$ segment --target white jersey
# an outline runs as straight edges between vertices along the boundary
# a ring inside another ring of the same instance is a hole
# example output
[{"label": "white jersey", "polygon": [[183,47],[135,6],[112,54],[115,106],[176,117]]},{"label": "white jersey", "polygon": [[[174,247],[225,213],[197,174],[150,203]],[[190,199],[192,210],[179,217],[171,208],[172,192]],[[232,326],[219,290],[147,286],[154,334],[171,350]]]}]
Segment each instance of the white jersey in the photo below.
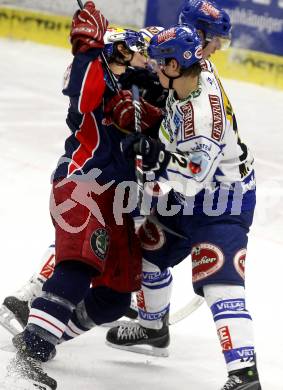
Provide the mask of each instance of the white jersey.
[{"label": "white jersey", "polygon": [[236,183],[240,183],[244,193],[255,188],[255,183],[253,171],[253,158],[246,145],[242,143],[239,137],[235,116],[231,105],[224,90],[209,61],[204,62],[206,69],[200,73],[198,89],[188,97],[181,100],[177,99],[174,90],[170,90],[166,105],[166,114],[159,131],[159,138],[164,144],[167,150],[173,154],[166,171],[166,180],[169,180],[170,186],[178,192],[187,196],[194,196],[206,188],[213,192],[218,186],[229,188]]}]

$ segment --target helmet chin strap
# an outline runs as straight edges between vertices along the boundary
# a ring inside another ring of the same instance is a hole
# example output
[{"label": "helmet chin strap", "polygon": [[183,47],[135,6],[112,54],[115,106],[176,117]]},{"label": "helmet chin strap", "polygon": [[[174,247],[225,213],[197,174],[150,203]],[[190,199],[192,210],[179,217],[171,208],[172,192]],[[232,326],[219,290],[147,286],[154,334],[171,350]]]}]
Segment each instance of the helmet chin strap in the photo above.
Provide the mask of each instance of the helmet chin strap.
[{"label": "helmet chin strap", "polygon": [[163,68],[161,71],[165,77],[169,79],[169,89],[173,89],[173,84],[174,80],[180,78],[182,76],[182,72],[181,71],[179,75],[174,77],[172,76],[167,75],[164,70]]}]

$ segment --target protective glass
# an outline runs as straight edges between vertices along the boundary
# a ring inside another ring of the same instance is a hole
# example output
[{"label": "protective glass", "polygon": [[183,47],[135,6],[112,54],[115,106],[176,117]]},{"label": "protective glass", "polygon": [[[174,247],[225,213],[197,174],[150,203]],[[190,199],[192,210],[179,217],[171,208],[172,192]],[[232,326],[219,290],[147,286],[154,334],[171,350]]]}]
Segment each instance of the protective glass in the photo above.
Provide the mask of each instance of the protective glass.
[{"label": "protective glass", "polygon": [[230,47],[231,43],[231,35],[225,37],[221,36],[211,36],[207,35],[205,39],[209,42],[215,42],[216,46],[219,47],[220,50],[226,50]]},{"label": "protective glass", "polygon": [[157,73],[159,71],[163,70],[165,66],[165,59],[157,59],[159,60],[153,59],[149,59],[147,63],[147,66],[152,72]]}]

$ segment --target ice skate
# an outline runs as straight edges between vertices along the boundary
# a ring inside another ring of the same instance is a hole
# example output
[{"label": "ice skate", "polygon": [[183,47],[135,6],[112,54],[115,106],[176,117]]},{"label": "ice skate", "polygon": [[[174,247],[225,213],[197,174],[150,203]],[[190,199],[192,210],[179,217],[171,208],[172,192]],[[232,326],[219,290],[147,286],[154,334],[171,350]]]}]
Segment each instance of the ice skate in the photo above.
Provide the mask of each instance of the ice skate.
[{"label": "ice skate", "polygon": [[26,326],[28,319],[31,302],[32,302],[34,298],[40,294],[42,290],[42,286],[45,280],[38,275],[34,275],[26,284],[13,295],[9,296],[5,298],[3,303],[0,308],[0,324],[11,333],[15,335],[22,331],[25,326]]},{"label": "ice skate", "polygon": [[232,371],[229,373],[229,377],[225,385],[220,389],[223,390],[261,390],[261,386],[259,380],[258,371],[257,373],[256,365],[253,365],[255,366],[245,368],[238,370]]},{"label": "ice skate", "polygon": [[37,359],[37,354],[30,351],[23,338],[23,334],[22,333],[14,337],[13,343],[17,351],[16,355],[9,363],[7,369],[7,374],[5,378],[1,383],[3,389],[9,389],[17,390],[15,389],[30,390],[34,389],[49,390],[54,390],[58,387],[56,381],[45,373],[42,368],[42,362]]},{"label": "ice skate", "polygon": [[46,390],[54,390],[57,388],[57,384],[55,380],[47,375],[43,370],[41,366],[41,362],[38,361],[24,352],[17,352],[16,356],[10,362],[7,368],[7,374],[5,378],[1,383],[1,388],[9,390],[13,389],[14,390],[18,389],[27,390],[33,390],[37,389]]},{"label": "ice skate", "polygon": [[[23,333],[25,332],[22,332],[14,336],[12,340],[12,344],[14,348],[14,350],[19,351],[25,351],[26,347],[25,342],[23,339]],[[56,355],[56,348],[54,348],[51,352],[48,358],[48,361],[53,359]]]},{"label": "ice skate", "polygon": [[158,330],[146,328],[135,322],[129,322],[129,324],[124,324],[110,329],[106,336],[106,344],[114,348],[125,350],[132,352],[155,356],[168,357],[169,355],[167,348],[170,342],[169,327],[166,320],[164,320],[163,327]]}]

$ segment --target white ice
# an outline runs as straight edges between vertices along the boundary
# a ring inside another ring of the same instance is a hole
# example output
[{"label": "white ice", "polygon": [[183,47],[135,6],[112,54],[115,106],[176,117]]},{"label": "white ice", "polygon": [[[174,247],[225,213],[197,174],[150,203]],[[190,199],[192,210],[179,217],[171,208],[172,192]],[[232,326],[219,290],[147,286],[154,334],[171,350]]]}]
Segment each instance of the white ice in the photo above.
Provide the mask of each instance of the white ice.
[{"label": "white ice", "polygon": [[[51,174],[59,157],[62,153],[65,137],[69,134],[65,123],[68,101],[61,93],[63,72],[72,59],[68,51],[30,43],[0,40],[0,163],[1,169],[0,210],[1,223],[0,228],[1,245],[0,300],[23,284],[37,269],[42,253],[53,239],[53,229],[49,216],[48,206]],[[283,252],[283,221],[282,217],[283,191],[283,157],[282,153],[283,137],[283,92],[226,79],[224,83],[237,114],[240,132],[254,153],[256,161],[258,189],[258,204],[253,228],[251,232],[246,270],[248,306],[253,316],[259,369],[263,390],[283,390],[283,384],[283,304],[282,300]],[[219,390],[226,377],[225,367],[211,316],[207,306],[203,306],[186,319],[171,328],[170,358],[155,358],[111,349],[104,344],[106,329],[97,328],[82,337],[58,347],[58,354],[55,360],[45,366],[49,373],[57,379],[59,390],[117,390],[144,390],[149,387],[158,390]],[[175,282],[172,306],[179,307],[192,296],[190,274],[190,265],[188,261],[175,269]],[[0,380],[5,374],[5,368],[12,354],[0,351]],[[9,344],[10,336],[4,329],[0,329],[0,344]]]}]

